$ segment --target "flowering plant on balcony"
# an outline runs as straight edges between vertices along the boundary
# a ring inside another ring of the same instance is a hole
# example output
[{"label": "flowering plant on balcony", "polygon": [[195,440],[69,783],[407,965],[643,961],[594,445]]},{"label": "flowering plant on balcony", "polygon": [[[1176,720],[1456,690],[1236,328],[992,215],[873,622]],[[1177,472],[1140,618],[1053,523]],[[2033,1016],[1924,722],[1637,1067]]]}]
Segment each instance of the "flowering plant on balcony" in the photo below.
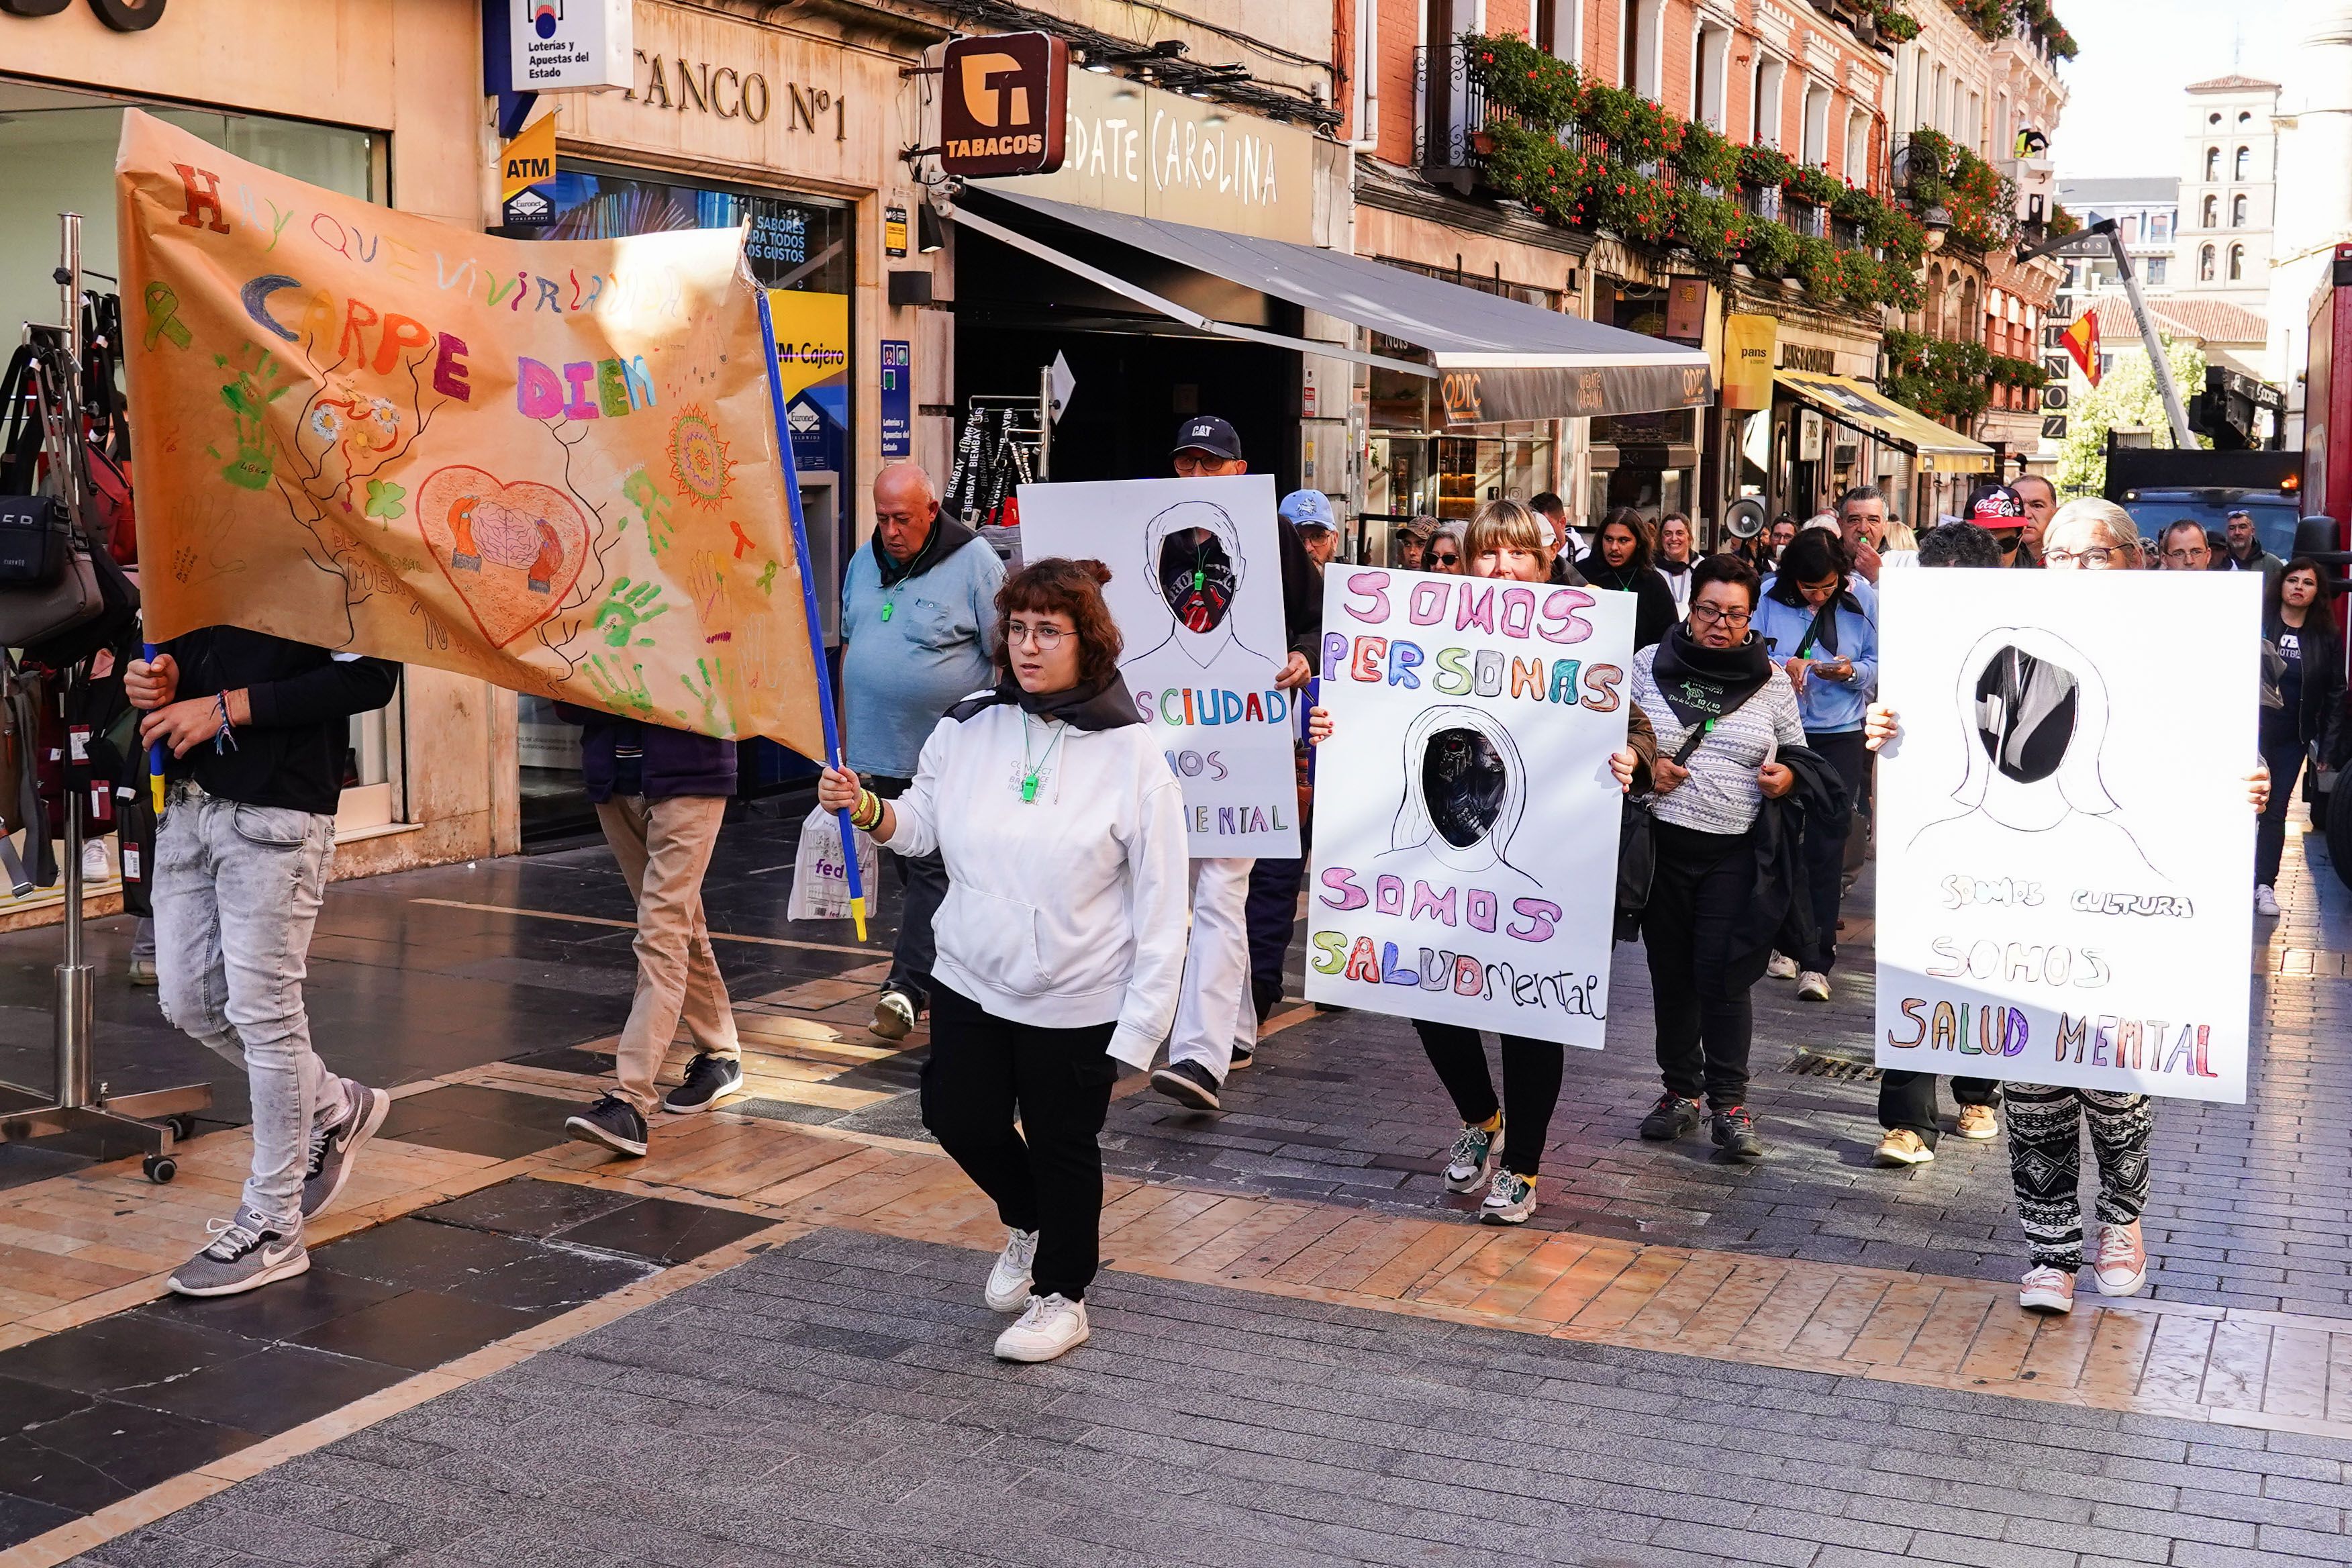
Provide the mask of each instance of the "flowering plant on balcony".
[{"label": "flowering plant on balcony", "polygon": [[2046,224],[2046,231],[2049,237],[2059,238],[2073,235],[2080,231],[2083,226],[2080,219],[2061,205],[2052,204]]},{"label": "flowering plant on balcony", "polygon": [[1841,179],[1820,167],[1805,164],[1795,164],[1781,185],[1786,195],[1808,205],[1819,208],[1831,207],[1846,187]]},{"label": "flowering plant on balcony", "polygon": [[1757,188],[1784,187],[1794,171],[1794,163],[1775,148],[1759,143],[1741,147],[1739,153],[1738,184]]},{"label": "flowering plant on balcony", "polygon": [[1739,181],[1743,150],[1727,136],[1700,121],[1686,122],[1681,142],[1672,155],[1675,165],[1691,177],[1719,189],[1728,190]]},{"label": "flowering plant on balcony", "polygon": [[1712,195],[1685,184],[1675,189],[1674,237],[1703,263],[1724,268],[1740,259],[1748,241],[1748,226],[1764,221],[1750,216],[1730,197]]},{"label": "flowering plant on balcony", "polygon": [[1582,101],[1583,83],[1575,66],[1533,46],[1526,37],[1509,34],[1488,36],[1465,33],[1461,39],[1469,70],[1483,82],[1489,103],[1506,110],[1522,123],[1554,132],[1576,120]]},{"label": "flowering plant on balcony", "polygon": [[2013,0],[1946,0],[1951,9],[1986,42],[1996,42],[2009,33]]},{"label": "flowering plant on balcony", "polygon": [[1951,240],[1979,254],[2005,244],[2014,228],[2013,198],[2005,199],[2006,182],[2000,174],[1977,154],[1937,132],[1923,128],[1911,132],[1906,142],[1906,170],[1901,195],[1918,212],[1942,207],[1949,219]]},{"label": "flowering plant on balcony", "polygon": [[1873,18],[1880,34],[1894,42],[1906,42],[1918,37],[1922,25],[1896,0],[1864,0],[1865,7]]}]

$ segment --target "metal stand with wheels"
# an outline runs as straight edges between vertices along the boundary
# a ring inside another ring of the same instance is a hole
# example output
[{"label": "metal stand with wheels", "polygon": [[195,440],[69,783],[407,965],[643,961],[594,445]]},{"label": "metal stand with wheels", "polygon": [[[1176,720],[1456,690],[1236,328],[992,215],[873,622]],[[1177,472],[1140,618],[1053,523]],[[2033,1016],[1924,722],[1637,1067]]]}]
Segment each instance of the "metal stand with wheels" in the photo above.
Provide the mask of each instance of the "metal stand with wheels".
[{"label": "metal stand with wheels", "polygon": [[[85,960],[81,867],[83,801],[68,777],[64,798],[64,961],[56,968],[53,1093],[0,1081],[0,1144],[96,1127],[126,1135],[147,1148],[142,1167],[150,1181],[164,1184],[176,1175],[175,1143],[193,1134],[194,1112],[210,1107],[213,1096],[208,1082],[112,1097],[93,1073],[93,971]],[[79,464],[81,431],[78,381],[84,349],[80,340],[80,216],[61,214],[61,263],[55,275],[61,290],[70,373],[58,394],[65,416],[51,423],[50,462],[82,538],[86,495]],[[68,691],[81,676],[79,670],[67,679]]]}]

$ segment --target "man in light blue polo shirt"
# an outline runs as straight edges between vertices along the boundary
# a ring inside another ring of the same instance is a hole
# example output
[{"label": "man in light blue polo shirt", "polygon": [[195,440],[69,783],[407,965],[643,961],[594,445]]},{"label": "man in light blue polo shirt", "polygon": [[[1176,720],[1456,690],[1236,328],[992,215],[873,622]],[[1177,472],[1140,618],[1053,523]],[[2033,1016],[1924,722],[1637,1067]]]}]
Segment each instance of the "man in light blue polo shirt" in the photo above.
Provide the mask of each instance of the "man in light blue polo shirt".
[{"label": "man in light blue polo shirt", "polygon": [[[924,743],[949,706],[994,683],[996,595],[1006,574],[993,549],[942,510],[932,480],[916,463],[900,463],[884,468],[874,482],[876,529],[869,546],[855,552],[845,576],[841,622],[845,761],[880,799],[895,799],[909,786]],[[931,923],[949,885],[940,856],[895,856],[904,896],[894,962],[877,999],[871,1032],[892,1040],[905,1037],[929,1002],[934,946]]]}]

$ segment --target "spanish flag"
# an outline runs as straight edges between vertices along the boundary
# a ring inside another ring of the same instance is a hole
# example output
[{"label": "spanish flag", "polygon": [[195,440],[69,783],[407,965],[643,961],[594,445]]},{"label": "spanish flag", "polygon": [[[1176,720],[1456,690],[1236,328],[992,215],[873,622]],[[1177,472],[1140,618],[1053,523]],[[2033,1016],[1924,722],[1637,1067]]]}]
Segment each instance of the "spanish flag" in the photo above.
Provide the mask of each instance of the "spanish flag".
[{"label": "spanish flag", "polygon": [[2061,336],[2061,342],[2081,368],[2095,389],[2101,379],[2099,333],[2095,312],[2087,309]]}]

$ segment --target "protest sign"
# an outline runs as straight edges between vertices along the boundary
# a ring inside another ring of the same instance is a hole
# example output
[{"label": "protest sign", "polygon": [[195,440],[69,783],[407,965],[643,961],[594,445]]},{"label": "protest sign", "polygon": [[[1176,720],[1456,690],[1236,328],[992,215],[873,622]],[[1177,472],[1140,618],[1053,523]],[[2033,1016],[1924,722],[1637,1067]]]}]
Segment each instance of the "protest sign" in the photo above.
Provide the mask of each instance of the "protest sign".
[{"label": "protest sign", "polygon": [[1190,853],[1196,858],[1295,858],[1300,854],[1292,725],[1295,695],[1273,684],[1288,658],[1273,478],[1248,476],[1024,485],[1018,490],[1024,560],[1031,562],[1055,556],[1102,560],[1113,574],[1104,596],[1125,641],[1120,667],[1142,714],[1182,783]]},{"label": "protest sign", "polygon": [[1319,750],[1306,992],[1308,1000],[1600,1048],[1605,1033],[1622,795],[1608,762],[1627,737],[1634,600],[1631,594],[1335,565],[1327,575],[1319,697],[1336,729]]},{"label": "protest sign", "polygon": [[814,758],[824,755],[815,675],[769,396],[755,292],[735,230],[544,244],[499,239],[329,193],[247,163],[137,110],[127,110],[117,167],[127,356],[147,634],[158,641],[205,625],[233,625],[331,648],[457,670],[522,691],[721,737],[765,734]]},{"label": "protest sign", "polygon": [[1881,756],[1878,777],[1875,1058],[1880,1067],[2239,1103],[2245,1100],[2254,820],[2242,780],[2255,761],[2259,676],[2259,574],[1946,571],[1893,573],[1881,584],[1881,699],[1900,715],[1900,739]]}]

